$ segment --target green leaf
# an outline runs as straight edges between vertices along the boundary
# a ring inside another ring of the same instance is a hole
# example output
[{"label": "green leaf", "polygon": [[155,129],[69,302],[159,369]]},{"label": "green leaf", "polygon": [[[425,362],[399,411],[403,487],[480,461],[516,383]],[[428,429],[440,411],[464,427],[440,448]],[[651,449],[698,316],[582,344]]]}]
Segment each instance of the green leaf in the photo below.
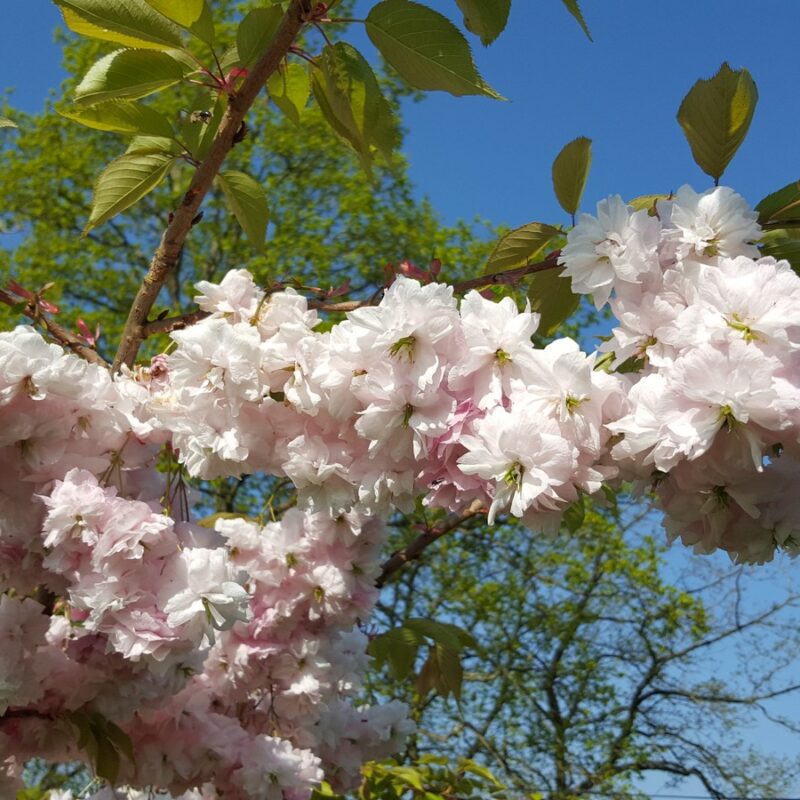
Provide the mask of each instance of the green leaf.
[{"label": "green leaf", "polygon": [[443,90],[455,95],[484,95],[495,98],[501,98],[480,76],[474,64],[469,46],[465,38],[447,18],[432,9],[410,0],[384,0],[371,9],[366,20],[366,28],[369,38],[387,61],[411,86],[423,90]]},{"label": "green leaf", "polygon": [[745,69],[733,71],[727,63],[723,63],[719,70],[711,79],[697,81],[681,103],[677,118],[690,145],[694,159],[698,166],[717,183],[742,142],[749,128],[758,98],[756,86],[749,72]]},{"label": "green leaf", "polygon": [[576,19],[583,31],[590,41],[593,41],[591,34],[582,12],[579,5],[578,0],[561,0],[571,15]]},{"label": "green leaf", "polygon": [[277,6],[252,9],[244,18],[237,29],[237,48],[240,64],[246,67],[252,67],[263,54],[273,40],[283,18],[283,11]]},{"label": "green leaf", "polygon": [[137,153],[144,154],[158,153],[165,154],[176,157],[182,154],[183,150],[181,146],[174,139],[163,137],[142,135],[144,136],[135,136],[130,142],[126,151],[127,154]]},{"label": "green leaf", "polygon": [[764,198],[756,205],[755,209],[758,213],[758,221],[760,225],[773,221],[779,221],[800,219],[800,181],[794,181],[788,185]]},{"label": "green leaf", "polygon": [[319,68],[312,72],[311,83],[315,98],[324,116],[336,132],[350,144],[368,169],[372,156],[372,148],[378,149],[388,158],[398,141],[397,127],[390,107],[382,94],[377,80],[370,66],[359,52],[349,44],[341,43],[331,46],[326,46],[318,62]]},{"label": "green leaf", "polygon": [[435,620],[424,618],[411,618],[405,621],[405,627],[458,652],[462,650],[465,645],[477,650],[479,646],[472,635],[458,626],[448,623],[442,623]]},{"label": "green leaf", "polygon": [[588,176],[592,158],[592,141],[585,137],[579,137],[564,146],[554,161],[552,168],[552,176],[555,193],[561,207],[573,217],[578,210]]},{"label": "green leaf", "polygon": [[112,161],[100,175],[95,185],[90,218],[84,230],[84,235],[94,228],[131,206],[157,186],[165,176],[175,159],[174,155],[161,152],[130,152]]},{"label": "green leaf", "polygon": [[281,65],[268,79],[267,86],[270,97],[275,104],[289,120],[298,125],[311,92],[311,83],[308,71],[303,65],[295,63]]},{"label": "green leaf", "polygon": [[7,118],[0,117],[0,128],[18,128],[17,124],[11,120]]},{"label": "green leaf", "polygon": [[789,262],[796,273],[800,276],[800,229],[794,228],[790,229],[780,229],[770,230],[764,233],[759,244],[762,256],[771,256],[777,259],[783,259]]},{"label": "green leaf", "polygon": [[379,670],[385,663],[389,665],[393,676],[399,680],[406,678],[412,669],[420,646],[426,643],[425,637],[409,628],[399,627],[388,630],[370,641],[367,651],[375,660],[375,665]]},{"label": "green leaf", "polygon": [[570,279],[559,275],[557,269],[541,271],[533,275],[529,284],[528,295],[531,302],[531,309],[541,314],[539,333],[546,335],[552,335],[564,321],[568,319],[577,309],[580,302],[580,297],[572,293]]},{"label": "green leaf", "polygon": [[208,2],[204,2],[203,9],[199,18],[189,28],[190,32],[199,39],[210,45],[214,44],[216,36],[212,12]]},{"label": "green leaf", "polygon": [[656,216],[657,212],[657,203],[661,200],[668,200],[673,196],[668,194],[653,194],[638,196],[626,202],[630,206],[635,210],[646,210],[650,216]]},{"label": "green leaf", "polygon": [[199,20],[203,12],[205,4],[203,0],[146,0],[146,3],[171,20],[184,28],[188,28]]},{"label": "green leaf", "polygon": [[512,0],[455,0],[463,14],[465,27],[474,34],[479,36],[483,45],[488,45],[494,41],[506,27]]},{"label": "green leaf", "polygon": [[463,669],[458,652],[438,643],[434,649],[433,655],[437,663],[437,681],[436,688],[440,695],[446,698],[452,693],[456,698],[460,698],[463,676]]},{"label": "green leaf", "polygon": [[94,129],[128,134],[145,135],[169,138],[173,135],[171,123],[166,116],[149,107],[127,101],[109,101],[81,109],[60,112],[62,116]]},{"label": "green leaf", "polygon": [[76,88],[75,93],[76,102],[84,106],[115,99],[138,99],[180,82],[185,75],[185,67],[177,60],[167,53],[142,50],[118,50],[102,58],[92,66]]},{"label": "green leaf", "polygon": [[247,236],[248,240],[259,252],[263,250],[269,216],[269,212],[266,195],[263,187],[251,177],[241,172],[234,171],[218,174],[217,179],[237,220]]},{"label": "green leaf", "polygon": [[540,254],[552,239],[563,234],[559,229],[542,223],[532,222],[508,232],[497,243],[489,256],[484,273],[491,274],[527,264]]},{"label": "green leaf", "polygon": [[75,0],[53,0],[62,12],[66,25],[76,33],[89,37],[133,47],[162,50],[182,47],[180,28],[157,12],[143,0]]},{"label": "green leaf", "polygon": [[585,506],[585,501],[583,495],[579,499],[569,505],[565,510],[563,514],[563,522],[569,532],[573,534],[577,532],[582,526],[584,522],[586,513]]}]

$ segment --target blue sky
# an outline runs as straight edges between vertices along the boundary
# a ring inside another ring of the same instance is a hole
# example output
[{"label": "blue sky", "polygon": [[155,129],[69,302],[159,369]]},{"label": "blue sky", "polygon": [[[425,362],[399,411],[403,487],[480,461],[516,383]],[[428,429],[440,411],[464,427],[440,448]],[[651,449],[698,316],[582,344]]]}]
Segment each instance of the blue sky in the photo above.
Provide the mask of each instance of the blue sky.
[{"label": "blue sky", "polygon": [[[693,0],[584,0],[583,8],[595,42],[589,42],[559,0],[514,0],[509,27],[488,50],[471,37],[480,71],[509,102],[434,94],[419,103],[406,103],[403,120],[408,132],[405,149],[419,196],[427,195],[445,220],[480,218],[516,226],[532,220],[567,223],[553,196],[550,177],[551,161],[566,142],[582,134],[594,140],[594,160],[583,207],[591,211],[598,199],[617,192],[625,197],[669,191],[687,182],[702,190],[710,181],[695,165],[675,117],[681,99],[698,78],[711,76],[725,59],[735,68],[749,68],[761,94],[751,131],[723,179],[754,204],[764,195],[800,177],[800,94],[798,87],[797,32],[800,28],[799,0]],[[61,18],[50,0],[3,0],[0,69],[3,86],[15,87],[11,104],[26,111],[37,111],[63,76],[52,32]],[[797,759],[798,743],[758,728],[751,736]],[[458,21],[455,0],[426,0],[432,6]],[[687,783],[663,793],[704,795],[697,785]],[[674,570],[691,569],[691,560],[679,552],[671,559]],[[369,54],[374,53],[364,35],[350,37]],[[663,781],[647,781],[647,790],[658,794]],[[788,569],[785,562],[774,571],[776,579]],[[359,9],[368,9],[372,2],[359,1]]]}]

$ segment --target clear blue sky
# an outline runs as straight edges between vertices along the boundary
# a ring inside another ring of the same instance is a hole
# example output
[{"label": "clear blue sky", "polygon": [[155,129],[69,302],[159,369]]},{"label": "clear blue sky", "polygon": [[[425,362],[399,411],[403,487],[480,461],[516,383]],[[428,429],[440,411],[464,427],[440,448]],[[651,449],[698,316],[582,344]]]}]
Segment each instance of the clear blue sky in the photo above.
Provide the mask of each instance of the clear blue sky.
[{"label": "clear blue sky", "polygon": [[[549,166],[563,144],[581,134],[594,140],[594,161],[583,208],[591,211],[598,199],[616,192],[626,197],[668,191],[686,182],[701,190],[710,182],[695,166],[675,117],[680,101],[696,79],[711,76],[725,59],[735,68],[748,67],[758,86],[760,99],[750,134],[723,179],[753,202],[800,176],[800,66],[796,36],[800,27],[800,0],[583,0],[584,13],[595,40],[591,44],[558,0],[514,0],[508,29],[488,50],[473,38],[476,60],[484,77],[509,101],[504,103],[481,98],[455,98],[439,93],[404,108],[404,122],[409,131],[405,149],[418,193],[429,197],[446,222],[479,216],[495,223],[518,225],[532,220],[567,222],[553,198]],[[2,0],[3,26],[0,36],[0,73],[4,86],[15,87],[12,104],[26,111],[40,110],[49,91],[63,78],[52,33],[61,18],[50,0]],[[752,731],[752,739],[797,760],[799,744],[764,728]],[[663,789],[663,781],[647,781],[646,790],[655,793],[706,795],[695,783],[684,783],[677,789]],[[442,12],[458,20],[455,0],[426,0]],[[691,569],[691,559],[677,551],[671,560],[674,570]],[[760,571],[759,576],[786,574],[786,562],[771,573]],[[372,53],[364,36],[350,37]],[[360,9],[368,9],[372,2],[359,0]]]}]

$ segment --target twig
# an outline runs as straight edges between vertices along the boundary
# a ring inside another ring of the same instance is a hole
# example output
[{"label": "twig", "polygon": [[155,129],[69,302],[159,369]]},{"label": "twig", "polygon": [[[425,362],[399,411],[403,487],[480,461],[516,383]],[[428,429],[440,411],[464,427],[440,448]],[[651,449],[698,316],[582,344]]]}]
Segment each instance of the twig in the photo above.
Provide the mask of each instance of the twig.
[{"label": "twig", "polygon": [[[40,325],[62,346],[68,348],[87,361],[104,366],[109,365],[98,352],[88,345],[78,336],[45,315],[41,309],[29,303],[21,311],[36,324]],[[0,292],[0,302],[5,302],[9,305],[17,306],[4,292]]]},{"label": "twig", "polygon": [[305,23],[310,4],[309,0],[292,0],[275,37],[255,66],[248,74],[240,89],[229,98],[228,106],[208,155],[198,167],[180,205],[175,211],[156,251],[130,310],[113,367],[116,371],[124,364],[132,366],[145,335],[144,327],[151,309],[166,280],[178,261],[182,248],[204,198],[210,189],[228,153],[234,145],[235,139],[247,112],[266,83],[267,79],[278,67]]},{"label": "twig", "polygon": [[391,575],[403,567],[406,563],[420,558],[425,549],[444,535],[460,527],[464,522],[486,510],[481,500],[476,500],[462,512],[449,515],[442,523],[424,532],[405,548],[394,553],[382,566],[381,573],[375,583],[377,588],[383,587]]},{"label": "twig", "polygon": [[455,293],[459,294],[469,290],[498,285],[504,285],[515,284],[521,278],[525,276],[557,267],[561,251],[556,249],[541,261],[520,267],[459,282],[452,284]]}]

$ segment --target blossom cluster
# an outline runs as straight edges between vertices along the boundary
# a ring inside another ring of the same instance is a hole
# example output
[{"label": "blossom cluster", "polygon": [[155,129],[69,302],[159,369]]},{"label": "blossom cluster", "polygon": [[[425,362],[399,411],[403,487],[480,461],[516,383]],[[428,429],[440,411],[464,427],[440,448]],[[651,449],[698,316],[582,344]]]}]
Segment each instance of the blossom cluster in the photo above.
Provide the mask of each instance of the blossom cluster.
[{"label": "blossom cluster", "polygon": [[629,396],[630,411],[607,427],[619,438],[611,453],[626,475],[652,483],[666,515],[665,524],[669,539],[679,538],[704,554],[721,547],[740,563],[770,561],[777,546],[796,554],[800,548],[800,512],[796,500],[800,476],[800,278],[787,262],[761,256],[754,243],[762,237],[756,214],[732,189],[721,187],[699,194],[684,186],[673,198],[657,201],[654,212],[633,209],[616,196],[599,203],[596,218],[585,214],[569,235],[561,260],[576,292],[591,293],[598,307],[609,302],[618,324],[601,350],[613,355],[613,365],[637,369]]},{"label": "blossom cluster", "polygon": [[[721,547],[739,561],[767,561],[777,548],[800,550],[800,512],[794,502],[800,474],[800,280],[787,263],[759,257],[757,215],[729,188],[699,194],[686,187],[648,212],[611,197],[571,230],[560,258],[576,292],[590,294],[599,308],[609,302],[618,324],[598,353],[585,354],[571,338],[535,347],[538,315],[506,298],[495,301],[471,291],[459,302],[450,286],[398,276],[378,304],[358,308],[336,325],[323,325],[304,297],[292,290],[265,292],[244,269],[231,271],[218,283],[198,283],[202,321],[172,334],[172,346],[148,365],[116,375],[60,350],[27,326],[0,335],[0,728],[0,791],[13,793],[25,758],[36,755],[55,761],[79,758],[76,732],[90,723],[129,742],[134,758],[121,758],[119,780],[136,793],[153,786],[187,800],[304,800],[323,777],[342,791],[356,784],[362,762],[393,753],[413,728],[399,702],[365,709],[356,705],[368,659],[363,626],[376,599],[384,516],[392,507],[409,511],[417,501],[451,511],[485,506],[490,523],[507,514],[537,530],[554,533],[568,505],[624,478],[653,489],[665,512],[668,535],[707,553]],[[257,473],[293,482],[298,503],[278,521],[219,517],[212,528],[192,522],[185,476],[208,479]]]},{"label": "blossom cluster", "polygon": [[368,662],[365,635],[358,629],[376,599],[375,578],[383,532],[379,521],[355,510],[337,517],[296,509],[267,526],[243,520],[220,520],[215,531],[184,519],[170,431],[148,414],[152,386],[128,376],[117,376],[46,343],[33,329],[23,327],[0,335],[0,626],[3,644],[0,660],[0,794],[11,797],[19,786],[22,763],[34,755],[57,761],[86,758],[77,746],[81,720],[101,719],[131,742],[133,758],[121,758],[120,781],[136,787],[156,786],[187,798],[305,798],[324,776],[340,789],[355,783],[362,761],[391,754],[412,727],[401,703],[361,709],[353,704]]},{"label": "blossom cluster", "polygon": [[172,432],[172,440],[190,473],[202,477],[262,471],[291,478],[305,507],[335,515],[356,505],[368,514],[383,514],[392,506],[408,510],[420,494],[429,505],[456,511],[477,500],[489,507],[489,521],[506,512],[537,528],[557,529],[561,511],[582,493],[594,493],[617,470],[607,457],[608,424],[626,412],[625,381],[595,367],[596,355],[582,354],[576,342],[565,338],[539,349],[532,342],[539,315],[519,308],[510,297],[496,302],[471,291],[459,305],[450,286],[398,277],[377,306],[357,309],[329,331],[315,332],[318,320],[304,298],[290,290],[266,296],[244,270],[230,272],[219,285],[200,283],[199,305],[211,315],[173,337],[177,347],[159,365],[162,377],[151,382],[147,414]]}]

